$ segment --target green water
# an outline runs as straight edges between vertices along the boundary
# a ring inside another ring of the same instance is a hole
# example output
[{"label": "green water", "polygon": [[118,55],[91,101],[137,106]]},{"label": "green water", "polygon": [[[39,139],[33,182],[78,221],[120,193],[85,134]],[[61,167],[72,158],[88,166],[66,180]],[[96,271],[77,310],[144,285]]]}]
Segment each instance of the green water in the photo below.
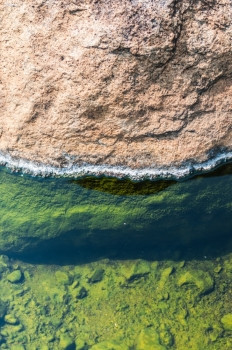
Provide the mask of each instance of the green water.
[{"label": "green water", "polygon": [[63,349],[96,350],[136,350],[201,349],[228,350],[232,348],[232,182],[232,165],[227,165],[210,174],[185,181],[133,182],[123,179],[85,177],[77,180],[68,179],[36,178],[19,174],[12,174],[2,167],[0,171],[0,282],[0,349],[27,350]]}]

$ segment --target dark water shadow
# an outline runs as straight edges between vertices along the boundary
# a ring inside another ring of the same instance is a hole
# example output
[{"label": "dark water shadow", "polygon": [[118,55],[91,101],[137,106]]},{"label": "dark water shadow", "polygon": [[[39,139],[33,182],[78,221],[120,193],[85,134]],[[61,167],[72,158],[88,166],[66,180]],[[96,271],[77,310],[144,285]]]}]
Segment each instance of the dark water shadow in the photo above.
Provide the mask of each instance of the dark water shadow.
[{"label": "dark water shadow", "polygon": [[232,174],[232,162],[230,163],[222,164],[213,170],[205,173],[193,175],[191,178],[179,180],[171,179],[146,180],[140,181],[134,181],[128,178],[119,179],[114,177],[102,176],[97,177],[95,176],[87,176],[77,179],[73,179],[69,180],[70,183],[75,184],[87,189],[92,190],[108,193],[121,196],[150,195],[158,193],[175,184],[179,182],[190,181],[199,178],[206,178],[223,176]]},{"label": "dark water shadow", "polygon": [[154,181],[146,180],[137,182],[131,180],[127,178],[121,179],[110,177],[103,176],[99,177],[89,176],[78,179],[70,180],[71,183],[76,184],[86,189],[109,193],[115,195],[123,196],[134,195],[132,196],[139,195],[150,195],[158,193],[171,186],[178,182],[175,180],[160,180]]},{"label": "dark water shadow", "polygon": [[[48,240],[41,243],[22,254],[11,254],[11,257],[20,259],[26,262],[40,264],[72,265],[83,264],[92,262],[102,259],[125,260],[129,259],[162,260],[168,260],[181,261],[213,259],[232,252],[232,226],[230,226],[231,220],[229,216],[225,217],[223,213],[213,220],[216,222],[207,231],[207,224],[199,235],[194,239],[194,230],[200,230],[194,227],[198,218],[188,218],[191,222],[189,225],[190,239],[181,240],[178,235],[179,230],[184,229],[180,225],[176,227],[167,236],[164,230],[156,233],[155,240],[153,231],[141,233],[123,231],[123,229],[117,237],[117,231],[113,236],[112,240],[107,237],[107,233],[99,231],[96,236],[101,244],[96,244],[91,241],[85,241],[85,244],[77,246],[73,243],[78,232],[69,232],[64,236]],[[154,181],[147,180],[140,182],[136,182],[126,179],[119,179],[104,177],[88,177],[70,181],[89,189],[106,192],[116,195],[147,195],[157,193],[176,183],[176,180]],[[219,176],[232,175],[232,163],[223,165],[208,173],[196,175],[192,178],[184,181],[193,181],[198,178],[219,177]],[[188,233],[188,226],[186,230]]]},{"label": "dark water shadow", "polygon": [[203,260],[214,259],[232,252],[232,232],[229,232],[225,235],[221,236],[219,231],[217,236],[212,236],[202,237],[188,242],[184,242],[172,240],[168,240],[161,234],[158,243],[153,242],[152,237],[147,235],[145,240],[135,236],[132,241],[131,237],[126,237],[122,240],[109,242],[106,244],[96,245],[91,242],[80,246],[76,246],[72,244],[74,232],[70,232],[64,237],[49,240],[38,245],[35,249],[31,249],[21,254],[8,254],[8,256],[22,260],[22,261],[34,264],[70,265],[74,265],[90,263],[101,259],[122,260],[129,260],[140,259],[160,261],[167,260],[180,261]]}]

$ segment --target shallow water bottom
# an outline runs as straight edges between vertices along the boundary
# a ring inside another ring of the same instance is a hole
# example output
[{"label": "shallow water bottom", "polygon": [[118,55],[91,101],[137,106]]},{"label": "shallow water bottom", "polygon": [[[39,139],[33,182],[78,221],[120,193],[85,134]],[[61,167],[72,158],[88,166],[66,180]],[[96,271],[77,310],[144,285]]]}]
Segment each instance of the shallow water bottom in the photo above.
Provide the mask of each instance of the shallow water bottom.
[{"label": "shallow water bottom", "polygon": [[11,259],[4,255],[0,257],[1,278],[0,283],[0,345],[0,349],[19,350],[71,349],[86,350],[163,350],[167,349],[220,350],[228,350],[232,348],[232,252],[222,256],[212,257],[204,255],[201,259],[181,260],[181,252],[174,252],[175,258],[167,260],[156,260],[134,259],[130,260],[102,259],[89,263],[67,265],[37,264]]}]

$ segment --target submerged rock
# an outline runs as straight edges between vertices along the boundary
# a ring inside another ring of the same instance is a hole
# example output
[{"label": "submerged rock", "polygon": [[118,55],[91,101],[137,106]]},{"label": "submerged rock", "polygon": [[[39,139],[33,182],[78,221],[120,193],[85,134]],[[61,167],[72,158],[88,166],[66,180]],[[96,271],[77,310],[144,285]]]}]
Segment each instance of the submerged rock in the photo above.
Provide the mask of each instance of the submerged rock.
[{"label": "submerged rock", "polygon": [[61,271],[56,271],[55,273],[56,279],[58,283],[59,284],[64,285],[68,285],[72,283],[72,281],[71,277],[68,273]]},{"label": "submerged rock", "polygon": [[60,343],[59,345],[61,350],[75,350],[76,348],[75,342],[73,340],[68,334],[62,334],[60,337]]},{"label": "submerged rock", "polygon": [[135,344],[135,349],[138,350],[145,350],[143,349],[150,350],[166,350],[168,349],[164,346],[160,344],[160,340],[159,335],[153,328],[149,328],[142,330],[138,337]]},{"label": "submerged rock", "polygon": [[18,320],[17,319],[14,315],[8,314],[6,316],[5,314],[4,320],[5,322],[11,325],[15,325],[18,324]]},{"label": "submerged rock", "polygon": [[21,271],[20,270],[16,270],[7,275],[7,278],[9,282],[14,283],[18,283],[22,281],[23,277],[23,275]]},{"label": "submerged rock", "polygon": [[199,291],[199,295],[204,295],[210,293],[214,288],[214,281],[210,274],[208,272],[200,271],[188,271],[183,274],[180,277],[177,282],[177,286],[189,285],[191,289],[193,285],[195,285]]},{"label": "submerged rock", "polygon": [[131,283],[138,280],[143,277],[145,277],[150,273],[151,267],[150,269],[150,264],[146,261],[141,260],[136,263],[132,272],[127,280],[128,283]]},{"label": "submerged rock", "polygon": [[228,314],[227,314],[222,317],[221,321],[223,325],[223,328],[228,331],[232,331],[232,313]]},{"label": "submerged rock", "polygon": [[79,299],[83,299],[87,297],[88,296],[88,292],[85,287],[81,287],[77,294],[77,298]]},{"label": "submerged rock", "polygon": [[96,269],[93,275],[89,278],[88,282],[92,284],[95,283],[102,281],[102,280],[104,276],[104,269],[99,268],[97,269]]}]

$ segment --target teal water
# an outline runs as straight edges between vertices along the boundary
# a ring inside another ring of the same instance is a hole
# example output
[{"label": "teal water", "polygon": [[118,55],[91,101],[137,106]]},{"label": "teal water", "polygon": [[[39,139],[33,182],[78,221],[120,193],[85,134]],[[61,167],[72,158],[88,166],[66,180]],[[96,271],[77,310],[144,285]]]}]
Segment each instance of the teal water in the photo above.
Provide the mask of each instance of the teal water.
[{"label": "teal water", "polygon": [[208,174],[183,181],[169,180],[134,182],[127,179],[118,179],[106,177],[85,177],[74,180],[70,178],[43,178],[13,173],[4,168],[0,169],[0,273],[0,345],[2,349],[116,349],[140,350],[159,349],[232,349],[232,299],[231,284],[232,262],[232,166],[228,164]]}]

